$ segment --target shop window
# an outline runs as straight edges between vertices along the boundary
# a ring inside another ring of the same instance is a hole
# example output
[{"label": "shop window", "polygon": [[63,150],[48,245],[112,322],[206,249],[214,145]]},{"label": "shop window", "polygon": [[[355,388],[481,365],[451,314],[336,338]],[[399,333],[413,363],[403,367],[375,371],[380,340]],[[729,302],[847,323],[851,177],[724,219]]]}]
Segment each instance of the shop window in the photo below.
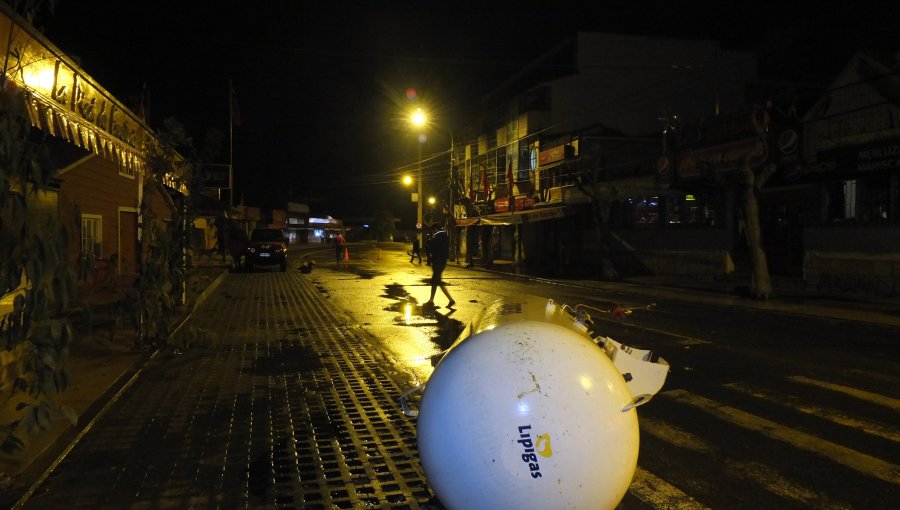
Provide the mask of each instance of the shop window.
[{"label": "shop window", "polygon": [[660,202],[659,197],[641,197],[634,200],[634,220],[636,225],[654,225],[659,223],[660,215]]},{"label": "shop window", "polygon": [[83,214],[81,224],[81,252],[83,257],[93,257],[95,260],[101,258],[102,253],[101,248],[102,244],[102,216]]},{"label": "shop window", "polygon": [[884,175],[858,179],[844,180],[831,186],[829,192],[828,218],[830,222],[884,223],[891,221],[890,213],[891,207],[891,176]]},{"label": "shop window", "polygon": [[859,221],[867,223],[883,223],[889,221],[890,207],[890,189],[891,184],[889,175],[872,177],[860,180],[857,192],[857,212]]},{"label": "shop window", "polygon": [[846,180],[830,184],[828,194],[828,221],[831,223],[837,223],[855,221],[856,215],[856,180]]},{"label": "shop window", "polygon": [[856,215],[856,200],[857,180],[848,180],[843,182],[843,191],[842,196],[844,208],[844,219],[855,219]]},{"label": "shop window", "polygon": [[633,197],[621,201],[617,201],[612,204],[610,210],[610,225],[614,227],[632,227],[656,225],[660,224],[660,217],[662,209],[659,197]]},{"label": "shop window", "polygon": [[664,197],[634,197],[619,201],[615,201],[610,207],[610,225],[614,228],[623,228],[654,225],[675,227],[682,226],[698,226],[715,227],[723,224],[722,217],[723,211],[722,198],[714,194],[707,194],[695,195],[686,194]]},{"label": "shop window", "polygon": [[718,202],[713,196],[706,194],[681,194],[683,195],[670,196],[666,198],[666,222],[670,225],[714,226],[718,224],[717,218],[720,208]]}]

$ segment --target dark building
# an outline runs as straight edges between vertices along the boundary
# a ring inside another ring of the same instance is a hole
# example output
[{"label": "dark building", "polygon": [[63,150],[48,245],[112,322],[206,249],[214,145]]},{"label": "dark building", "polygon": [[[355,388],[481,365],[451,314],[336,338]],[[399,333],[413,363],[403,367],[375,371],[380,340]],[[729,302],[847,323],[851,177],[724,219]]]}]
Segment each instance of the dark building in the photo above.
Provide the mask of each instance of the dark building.
[{"label": "dark building", "polygon": [[[898,233],[900,118],[896,104],[900,94],[896,56],[860,51],[827,90],[759,81],[751,54],[723,50],[714,42],[582,33],[536,61],[535,66],[513,79],[488,98],[483,116],[454,147],[456,198],[457,253],[470,261],[528,273],[615,278],[624,275],[647,274],[718,278],[751,273],[743,205],[746,175],[757,175],[760,231],[771,274],[804,285],[895,295],[900,291],[900,243]],[[541,72],[549,62],[554,73]]]}]

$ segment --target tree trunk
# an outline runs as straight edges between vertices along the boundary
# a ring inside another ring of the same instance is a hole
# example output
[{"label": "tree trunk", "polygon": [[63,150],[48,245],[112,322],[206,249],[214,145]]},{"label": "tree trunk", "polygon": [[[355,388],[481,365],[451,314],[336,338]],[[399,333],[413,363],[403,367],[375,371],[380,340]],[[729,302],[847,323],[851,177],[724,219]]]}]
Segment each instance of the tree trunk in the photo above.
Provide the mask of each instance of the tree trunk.
[{"label": "tree trunk", "polygon": [[759,215],[759,208],[756,195],[756,176],[748,164],[746,156],[741,166],[742,182],[742,203],[746,225],[747,238],[752,266],[752,276],[750,288],[751,296],[758,299],[770,299],[772,292],[772,286],[765,253],[762,247],[761,236],[761,229]]}]

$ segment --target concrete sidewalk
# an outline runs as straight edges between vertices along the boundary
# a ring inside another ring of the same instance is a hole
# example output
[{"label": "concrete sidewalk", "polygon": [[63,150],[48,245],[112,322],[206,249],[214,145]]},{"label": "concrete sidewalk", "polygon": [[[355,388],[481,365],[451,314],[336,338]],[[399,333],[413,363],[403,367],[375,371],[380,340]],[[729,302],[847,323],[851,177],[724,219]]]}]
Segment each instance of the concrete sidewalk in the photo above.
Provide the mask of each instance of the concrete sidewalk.
[{"label": "concrete sidewalk", "polygon": [[417,459],[415,422],[404,415],[397,400],[404,390],[393,363],[372,346],[371,339],[330,304],[308,277],[296,271],[284,272],[228,273],[188,325],[217,334],[218,341],[213,347],[147,361],[139,378],[53,470],[53,476],[43,480],[21,508],[395,508],[422,509],[432,497]]},{"label": "concrete sidewalk", "polygon": [[[60,416],[55,418],[50,429],[28,437],[26,451],[12,456],[0,454],[0,508],[10,507],[77,437],[132,378],[155,353],[135,349],[135,330],[124,320],[118,325],[107,317],[94,316],[93,326],[89,332],[83,324],[77,328],[76,336],[69,348],[70,353],[66,365],[73,385],[60,397],[60,403],[74,409],[80,418],[76,428]],[[211,294],[227,272],[227,266],[209,261],[196,267],[188,281],[187,303],[177,309],[173,323],[178,326]],[[107,285],[80,289],[79,302],[92,308],[95,312],[112,308],[129,290],[131,286]]]}]

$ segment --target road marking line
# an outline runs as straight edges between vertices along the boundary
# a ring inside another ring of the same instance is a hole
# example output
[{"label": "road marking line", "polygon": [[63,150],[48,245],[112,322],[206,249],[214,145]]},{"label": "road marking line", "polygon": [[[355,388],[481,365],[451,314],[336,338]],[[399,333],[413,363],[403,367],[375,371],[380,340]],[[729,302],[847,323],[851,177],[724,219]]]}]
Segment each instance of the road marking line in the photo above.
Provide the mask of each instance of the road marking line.
[{"label": "road marking line", "polygon": [[802,413],[819,417],[840,425],[860,430],[868,434],[878,436],[900,444],[900,431],[896,427],[877,422],[864,421],[852,416],[847,415],[838,410],[831,408],[811,405],[795,396],[777,393],[761,388],[741,383],[733,383],[723,385],[729,389],[772,403],[791,408]]},{"label": "road marking line", "polygon": [[900,466],[885,461],[797,430],[786,427],[777,423],[698,395],[692,394],[684,390],[671,390],[660,393],[664,396],[691,406],[747,429],[753,430],[773,439],[785,442],[797,448],[823,456],[866,475],[896,484],[900,484]]},{"label": "road marking line", "polygon": [[853,368],[840,371],[846,376],[855,378],[866,379],[872,381],[876,381],[889,387],[893,387],[900,384],[900,378],[891,374],[880,372],[874,372],[871,370],[866,370],[857,368]]},{"label": "road marking line", "polygon": [[794,382],[814,386],[849,395],[856,398],[874,403],[900,412],[900,399],[897,399],[871,392],[850,387],[827,382],[801,376],[791,376],[786,379]]},{"label": "road marking line", "polygon": [[701,453],[710,453],[715,452],[717,448],[695,435],[659,420],[644,416],[639,419],[640,432],[649,434],[674,446]]},{"label": "road marking line", "polygon": [[851,506],[841,503],[832,502],[826,497],[783,477],[782,475],[763,464],[755,462],[725,461],[729,469],[742,475],[757,483],[770,492],[785,499],[801,503],[806,507],[827,510],[852,510]]},{"label": "road marking line", "polygon": [[682,335],[666,331],[646,327],[631,325],[634,327],[644,330],[679,339],[677,343],[679,345],[691,346],[694,345],[707,345],[713,342]]},{"label": "road marking line", "polygon": [[[825,510],[850,510],[850,507],[842,503],[833,503],[827,498],[785,477],[772,468],[761,463],[753,462],[744,462],[736,460],[724,460],[731,476],[749,481],[758,485],[769,492],[786,499],[799,502],[809,507]],[[706,454],[716,454],[719,449],[693,434],[656,419],[643,417],[639,421],[642,433],[646,433],[675,446]]]},{"label": "road marking line", "polygon": [[708,508],[666,481],[639,467],[635,471],[629,491],[640,500],[656,508],[665,509],[692,510],[709,510]]}]

